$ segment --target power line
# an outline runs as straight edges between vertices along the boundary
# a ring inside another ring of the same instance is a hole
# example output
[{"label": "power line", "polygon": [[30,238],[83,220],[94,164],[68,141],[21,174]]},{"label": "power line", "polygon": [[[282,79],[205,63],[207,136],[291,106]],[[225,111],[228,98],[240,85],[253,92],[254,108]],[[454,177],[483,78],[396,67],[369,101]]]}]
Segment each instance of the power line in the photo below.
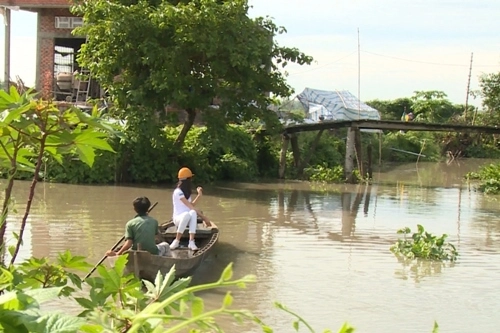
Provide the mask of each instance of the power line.
[{"label": "power line", "polygon": [[[431,62],[416,60],[402,58],[388,55],[384,55],[368,51],[363,51],[361,52],[381,57],[393,59],[410,62],[426,64],[433,65],[445,66],[462,67],[469,67],[469,65],[467,64],[455,64],[439,63]],[[498,65],[481,65],[479,66],[474,66],[477,67],[498,67]]]},{"label": "power line", "polygon": [[356,53],[357,51],[355,50],[347,55],[333,61],[325,64],[318,67],[303,71],[299,72],[291,73],[287,76],[291,76],[305,73],[323,68],[332,64],[337,63],[342,60]]}]

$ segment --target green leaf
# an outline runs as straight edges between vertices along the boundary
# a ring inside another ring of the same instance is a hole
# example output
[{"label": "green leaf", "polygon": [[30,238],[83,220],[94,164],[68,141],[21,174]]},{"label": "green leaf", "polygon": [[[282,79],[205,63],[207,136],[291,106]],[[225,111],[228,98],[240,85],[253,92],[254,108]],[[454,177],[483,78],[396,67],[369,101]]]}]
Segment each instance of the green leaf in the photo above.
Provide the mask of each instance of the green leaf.
[{"label": "green leaf", "polygon": [[87,333],[100,333],[105,332],[104,328],[100,325],[96,324],[84,324],[84,325],[80,327],[80,332]]},{"label": "green leaf", "polygon": [[115,261],[114,266],[114,270],[121,276],[123,276],[126,265],[128,261],[128,259],[129,253],[122,255]]},{"label": "green leaf", "polygon": [[264,333],[272,333],[274,332],[273,329],[266,325],[265,325],[261,326],[261,327]]},{"label": "green leaf", "polygon": [[12,273],[6,269],[2,267],[0,267],[0,273],[1,271],[0,278],[0,285],[4,285],[12,283],[12,282],[14,278]]},{"label": "green leaf", "polygon": [[58,163],[62,165],[63,163],[63,158],[62,160],[63,155],[59,153],[58,149],[55,147],[45,147],[45,151],[51,155]]},{"label": "green leaf", "polygon": [[193,297],[193,298],[191,302],[191,313],[192,317],[196,317],[202,314],[204,310],[204,302],[202,298],[198,297]]},{"label": "green leaf", "polygon": [[10,94],[13,98],[14,99],[17,101],[19,101],[21,98],[17,89],[13,84],[11,87],[10,85]]},{"label": "green leaf", "polygon": [[39,304],[56,299],[57,298],[58,298],[61,292],[64,287],[52,287],[50,288],[43,288],[27,290],[26,289],[25,294],[34,298],[38,303]]},{"label": "green leaf", "polygon": [[23,310],[27,308],[32,304],[33,304],[34,300],[27,295],[21,292],[17,291],[10,291],[0,295],[0,309],[7,310]]},{"label": "green leaf", "polygon": [[97,307],[97,304],[93,302],[92,301],[85,298],[76,297],[75,299],[83,308],[91,310]]},{"label": "green leaf", "polygon": [[58,262],[62,267],[66,268],[77,269],[75,270],[85,271],[89,268],[93,266],[91,265],[85,261],[87,257],[81,256],[72,256],[70,251],[66,250],[65,252],[59,254],[58,258]]},{"label": "green leaf", "polygon": [[224,270],[222,274],[221,275],[221,280],[224,281],[229,281],[232,277],[233,273],[232,268],[232,263],[230,263]]},{"label": "green leaf", "polygon": [[2,103],[9,104],[13,104],[17,102],[17,101],[14,97],[9,94],[4,90],[2,90],[4,89],[0,90],[0,100]]},{"label": "green leaf", "polygon": [[81,326],[85,324],[85,319],[63,314],[57,313],[53,313],[42,316],[35,321],[32,321],[25,324],[30,331],[40,333],[74,333],[78,331]]},{"label": "green leaf", "polygon": [[349,325],[350,324],[344,323],[343,325],[338,332],[339,333],[353,333],[355,331],[354,328]]},{"label": "green leaf", "polygon": [[13,122],[12,121],[16,120],[24,113],[25,113],[30,110],[32,106],[31,103],[29,103],[14,109],[8,110],[8,114],[3,121],[6,124],[10,124]]},{"label": "green leaf", "polygon": [[95,152],[93,148],[88,146],[81,145],[77,145],[77,152],[81,161],[88,165],[91,168],[93,164],[95,159]]},{"label": "green leaf", "polygon": [[230,292],[227,292],[224,298],[223,302],[223,306],[226,307],[226,308],[231,306],[233,302],[233,298]]},{"label": "green leaf", "polygon": [[113,148],[109,144],[106,140],[102,139],[107,137],[107,134],[101,132],[97,132],[92,130],[86,130],[80,134],[75,137],[74,141],[77,146],[85,145],[97,149],[106,150],[112,152],[114,152]]},{"label": "green leaf", "polygon": [[299,321],[294,321],[293,323],[293,327],[297,333],[299,330]]},{"label": "green leaf", "polygon": [[181,299],[179,303],[179,313],[182,315],[187,311],[188,307],[184,299]]},{"label": "green leaf", "polygon": [[27,329],[24,325],[24,323],[35,319],[36,317],[32,316],[28,313],[23,312],[19,311],[6,310],[2,310],[0,313],[0,331],[3,333],[24,333],[24,332],[28,333]]},{"label": "green leaf", "polygon": [[439,333],[439,327],[437,322],[435,320],[433,328],[432,333]]}]

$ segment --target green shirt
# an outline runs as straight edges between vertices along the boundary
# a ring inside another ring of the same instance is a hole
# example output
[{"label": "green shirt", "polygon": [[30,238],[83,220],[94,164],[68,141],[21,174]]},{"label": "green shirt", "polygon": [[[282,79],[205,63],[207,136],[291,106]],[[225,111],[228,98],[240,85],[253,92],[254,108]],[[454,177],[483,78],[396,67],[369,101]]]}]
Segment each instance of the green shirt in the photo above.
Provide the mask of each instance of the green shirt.
[{"label": "green shirt", "polygon": [[158,255],[158,249],[155,241],[155,237],[158,233],[158,221],[150,216],[144,215],[146,216],[137,216],[133,219],[127,222],[126,226],[125,235],[125,239],[131,239],[133,242],[132,250],[137,250],[137,244],[141,244],[141,250],[150,252],[151,254]]}]

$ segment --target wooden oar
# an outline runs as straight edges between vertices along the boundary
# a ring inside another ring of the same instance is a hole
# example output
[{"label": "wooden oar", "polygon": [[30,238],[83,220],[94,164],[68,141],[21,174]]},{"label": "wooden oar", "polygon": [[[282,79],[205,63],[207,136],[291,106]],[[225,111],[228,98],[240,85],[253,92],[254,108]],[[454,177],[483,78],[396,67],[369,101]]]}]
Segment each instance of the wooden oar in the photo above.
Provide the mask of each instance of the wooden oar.
[{"label": "wooden oar", "polygon": [[[105,255],[93,268],[84,278],[84,280],[88,278],[97,268],[98,266],[104,262],[104,260],[109,256]],[[125,238],[125,236],[121,236],[123,237],[115,243],[111,249],[111,251],[114,251],[118,246]],[[158,203],[157,201],[148,211],[148,213],[152,211]]]}]

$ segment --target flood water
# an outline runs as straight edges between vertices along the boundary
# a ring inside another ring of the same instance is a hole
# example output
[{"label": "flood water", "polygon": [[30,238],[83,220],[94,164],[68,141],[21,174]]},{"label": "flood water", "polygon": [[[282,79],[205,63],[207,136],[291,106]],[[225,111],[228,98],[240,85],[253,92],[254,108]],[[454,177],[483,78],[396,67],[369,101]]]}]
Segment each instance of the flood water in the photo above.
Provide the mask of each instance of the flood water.
[{"label": "flood water", "polygon": [[[273,307],[273,301],[279,301],[303,317],[319,332],[328,327],[336,332],[345,321],[355,327],[357,332],[431,332],[434,321],[438,322],[441,332],[495,332],[500,325],[500,295],[500,209],[497,197],[479,194],[462,178],[466,172],[474,171],[487,161],[470,160],[457,163],[414,163],[391,167],[374,174],[374,184],[370,186],[321,185],[302,182],[267,183],[263,184],[231,183],[205,186],[200,208],[219,225],[222,234],[213,254],[194,276],[194,283],[214,281],[229,262],[234,262],[235,278],[253,273],[259,281],[245,290],[234,292],[236,306],[250,309],[278,332],[293,332],[291,316]],[[58,253],[67,249],[76,255],[83,255],[93,264],[122,236],[125,222],[133,216],[131,202],[136,196],[145,195],[158,205],[151,214],[161,221],[167,221],[171,214],[171,188],[108,186],[84,186],[41,183],[38,189],[21,254],[25,258],[31,255],[55,257]],[[405,265],[397,260],[388,248],[399,238],[395,231],[406,226],[416,229],[416,224],[422,224],[431,234],[449,234],[449,241],[457,245],[460,255],[456,264],[437,265],[424,262]],[[221,322],[228,332],[260,332],[256,327],[239,327],[223,317]],[[221,305],[223,291],[204,293],[208,307]],[[19,213],[29,185],[21,182],[15,192]],[[14,216],[9,222],[10,231],[17,229],[19,218]]]}]

